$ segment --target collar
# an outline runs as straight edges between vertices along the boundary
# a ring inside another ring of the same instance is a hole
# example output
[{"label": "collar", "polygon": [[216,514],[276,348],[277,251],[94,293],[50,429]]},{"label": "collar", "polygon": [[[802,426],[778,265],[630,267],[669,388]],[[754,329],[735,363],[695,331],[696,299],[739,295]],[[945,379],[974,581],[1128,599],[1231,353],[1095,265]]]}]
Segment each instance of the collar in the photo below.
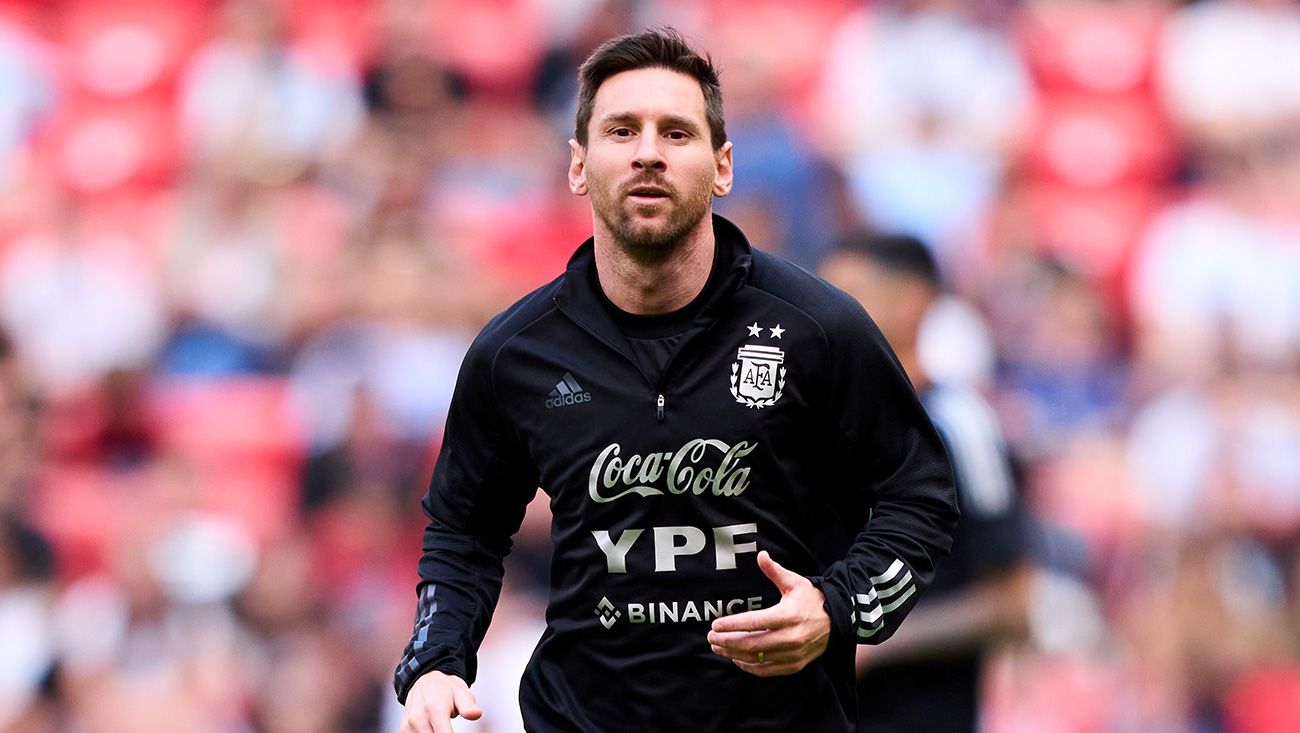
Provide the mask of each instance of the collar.
[{"label": "collar", "polygon": [[[588,238],[570,258],[560,289],[554,299],[558,308],[570,318],[625,355],[630,355],[626,340],[602,302],[603,294],[596,291],[599,286],[595,263],[594,238]],[[748,280],[752,264],[752,247],[737,225],[714,213],[712,219],[715,237],[715,246],[723,249],[719,266],[727,269],[723,278],[702,306],[692,322],[688,335],[706,328],[715,321],[722,305]]]}]

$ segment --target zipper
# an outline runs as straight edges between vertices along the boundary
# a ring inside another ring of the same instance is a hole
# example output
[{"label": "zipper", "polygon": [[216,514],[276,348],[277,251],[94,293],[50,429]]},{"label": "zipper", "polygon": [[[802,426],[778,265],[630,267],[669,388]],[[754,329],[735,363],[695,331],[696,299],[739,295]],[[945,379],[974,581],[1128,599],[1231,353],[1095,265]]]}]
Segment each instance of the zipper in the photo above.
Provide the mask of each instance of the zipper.
[{"label": "zipper", "polygon": [[646,384],[657,391],[656,400],[656,416],[661,423],[664,419],[664,412],[665,398],[662,392],[662,383],[656,386],[641,367],[640,363],[617,344],[611,341],[598,331],[590,327],[581,319],[571,312],[562,304],[558,300],[553,298],[554,302],[561,313],[578,326],[630,362],[642,376]]},{"label": "zipper", "polygon": [[656,417],[661,423],[665,418],[665,403],[664,388],[671,367],[687,346],[713,329],[716,324],[716,319],[688,336],[670,357],[661,372],[658,384],[652,383],[649,377],[641,367],[640,363],[623,349],[567,309],[556,297],[552,300],[560,312],[581,328],[632,363],[643,378],[656,392]]}]

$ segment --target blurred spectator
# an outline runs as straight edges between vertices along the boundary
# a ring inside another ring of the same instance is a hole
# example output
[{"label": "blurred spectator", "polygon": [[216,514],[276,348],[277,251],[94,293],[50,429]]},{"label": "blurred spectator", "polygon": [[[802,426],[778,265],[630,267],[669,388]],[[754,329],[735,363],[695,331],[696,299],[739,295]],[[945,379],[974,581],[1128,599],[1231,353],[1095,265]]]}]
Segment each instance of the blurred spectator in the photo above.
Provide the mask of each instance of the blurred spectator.
[{"label": "blurred spectator", "polygon": [[83,385],[114,369],[136,369],[149,363],[165,335],[165,315],[153,266],[137,241],[115,231],[92,228],[73,202],[65,202],[50,229],[34,231],[0,252],[0,320],[12,335],[27,375],[42,387],[56,391]]},{"label": "blurred spectator", "polygon": [[1194,537],[1225,528],[1267,541],[1279,547],[1289,547],[1300,533],[1300,397],[1295,394],[1293,376],[1258,377],[1216,381],[1203,389],[1173,388],[1150,402],[1135,417],[1129,445],[1129,462],[1149,523],[1175,537]]},{"label": "blurred spectator", "polygon": [[347,142],[360,122],[361,103],[357,80],[317,69],[284,45],[276,5],[265,0],[228,0],[222,11],[223,34],[195,53],[181,81],[181,128],[198,170],[264,184],[277,184],[293,181]]},{"label": "blurred spectator", "polygon": [[716,211],[735,220],[758,246],[768,248],[807,268],[814,269],[830,245],[837,223],[831,167],[817,156],[778,107],[769,103],[777,95],[775,62],[756,49],[733,50],[724,81],[728,140],[745,153],[738,157],[734,175],[741,184],[731,194],[717,202]]},{"label": "blurred spectator", "polygon": [[1153,379],[1198,380],[1221,372],[1231,365],[1248,369],[1288,369],[1300,360],[1300,251],[1294,246],[1297,234],[1290,222],[1261,215],[1251,194],[1254,189],[1237,177],[1216,180],[1220,174],[1211,172],[1213,187],[1201,196],[1170,207],[1155,220],[1136,259],[1131,295],[1138,332],[1141,362]]},{"label": "blurred spectator", "polygon": [[291,377],[297,401],[307,421],[311,451],[307,471],[306,502],[316,507],[351,481],[374,482],[409,497],[408,490],[426,480],[430,448],[443,423],[460,363],[473,335],[468,329],[479,321],[477,282],[456,263],[454,255],[431,251],[418,229],[393,222],[376,230],[362,229],[347,256],[350,278],[345,314],[310,337],[299,351]]},{"label": "blurred spectator", "polygon": [[944,270],[950,278],[964,273],[979,260],[980,233],[987,210],[998,193],[1028,107],[1028,80],[1017,51],[1005,30],[977,21],[974,5],[946,0],[901,0],[867,6],[845,18],[830,43],[820,105],[825,149],[842,168],[854,200],[865,221],[876,229],[914,234],[934,248]]},{"label": "blurred spectator", "polygon": [[1123,402],[1126,395],[1126,376],[1117,349],[1117,338],[1108,313],[1097,292],[1071,271],[1052,263],[1034,262],[1027,271],[1005,273],[1010,276],[996,284],[996,291],[989,293],[1002,360],[997,399],[1014,445],[1032,456],[1046,455],[1068,444],[1070,437],[1084,433],[1102,434],[1118,428],[1124,415]]},{"label": "blurred spectator", "polygon": [[596,47],[610,37],[634,31],[634,19],[637,3],[633,0],[597,0],[589,3],[572,3],[577,19],[573,26],[558,29],[555,35],[557,42],[548,48],[540,63],[533,87],[533,100],[536,107],[551,120],[558,133],[566,138],[572,137],[576,108],[577,84],[577,69]]},{"label": "blurred spectator", "polygon": [[1190,145],[1189,158],[1198,177],[1189,196],[1165,209],[1153,222],[1137,254],[1130,295],[1138,332],[1138,359],[1145,378],[1156,383],[1168,378],[1191,384],[1225,372],[1291,370],[1300,361],[1300,255],[1294,245],[1300,235],[1295,216],[1300,207],[1300,81],[1287,70],[1300,62],[1300,10],[1293,2],[1268,0],[1223,0],[1186,6],[1171,20],[1161,54],[1165,96]]},{"label": "blurred spectator", "polygon": [[82,579],[64,591],[54,617],[60,661],[60,685],[66,692],[71,725],[89,731],[220,731],[236,729],[244,719],[243,702],[252,693],[255,648],[225,603],[246,581],[254,561],[248,541],[236,524],[206,515],[175,510],[151,517],[148,523],[137,521],[117,538],[108,574]]},{"label": "blurred spectator", "polygon": [[1300,118],[1300,79],[1292,70],[1300,66],[1300,8],[1291,0],[1211,0],[1183,5],[1169,23],[1161,52],[1161,80],[1165,99],[1172,114],[1197,144],[1234,147],[1295,125]]},{"label": "blurred spectator", "polygon": [[0,514],[15,513],[25,509],[26,491],[32,479],[38,458],[36,435],[36,409],[12,341],[4,330],[0,328]]},{"label": "blurred spectator", "polygon": [[48,51],[37,37],[19,26],[0,18],[0,98],[6,101],[0,108],[0,189],[6,196],[17,195],[15,175],[23,170],[22,155],[27,152],[34,132],[53,107],[55,93]]},{"label": "blurred spectator", "polygon": [[864,304],[895,351],[952,458],[962,516],[950,556],[937,568],[932,585],[906,624],[884,646],[858,648],[860,729],[878,731],[977,731],[985,665],[997,646],[1026,632],[1028,624],[1028,583],[1030,579],[1023,509],[1007,451],[991,407],[966,386],[936,382],[923,366],[918,349],[923,322],[941,290],[937,261],[921,242],[911,237],[856,235],[845,238],[823,263],[821,274]]},{"label": "blurred spectator", "polygon": [[24,725],[37,725],[34,719],[50,715],[50,711],[42,709],[42,698],[54,671],[54,648],[49,620],[54,590],[54,561],[51,547],[43,537],[14,514],[0,507],[0,647],[6,651],[0,658],[0,726],[7,730],[22,730]]}]

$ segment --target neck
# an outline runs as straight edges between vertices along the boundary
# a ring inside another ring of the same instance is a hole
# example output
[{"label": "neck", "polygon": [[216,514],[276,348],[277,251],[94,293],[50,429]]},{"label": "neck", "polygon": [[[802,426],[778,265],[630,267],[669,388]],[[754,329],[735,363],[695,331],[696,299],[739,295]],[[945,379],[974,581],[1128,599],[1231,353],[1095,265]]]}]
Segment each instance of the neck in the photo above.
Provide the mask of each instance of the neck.
[{"label": "neck", "polygon": [[640,257],[629,247],[618,241],[597,220],[594,236],[594,254],[600,286],[611,303],[625,312],[640,315],[653,315],[673,312],[688,305],[704,288],[710,275],[714,259],[715,241],[711,215],[706,215],[697,226],[685,234],[682,241],[666,246],[667,256]]}]

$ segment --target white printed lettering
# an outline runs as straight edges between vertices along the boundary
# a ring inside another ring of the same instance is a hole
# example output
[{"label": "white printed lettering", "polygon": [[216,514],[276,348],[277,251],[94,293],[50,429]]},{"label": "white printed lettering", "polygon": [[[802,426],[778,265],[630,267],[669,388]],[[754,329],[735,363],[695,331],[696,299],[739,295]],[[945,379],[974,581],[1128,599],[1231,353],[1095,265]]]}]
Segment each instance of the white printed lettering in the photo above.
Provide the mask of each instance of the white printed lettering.
[{"label": "white printed lettering", "polygon": [[[676,570],[676,557],[686,555],[694,555],[703,550],[706,538],[704,532],[696,527],[682,526],[678,527],[654,527],[655,555],[655,572],[670,572]],[[676,537],[684,540],[680,545],[675,542]]]},{"label": "white printed lettering", "polygon": [[736,543],[736,536],[742,534],[752,534],[757,533],[757,525],[753,523],[749,523],[713,528],[713,534],[715,546],[716,569],[721,570],[731,570],[736,568],[736,557],[738,553],[752,553],[757,552],[757,544],[753,542]]},{"label": "white printed lettering", "polygon": [[707,493],[717,496],[738,496],[749,487],[750,467],[741,465],[741,460],[757,449],[757,444],[741,441],[732,446],[720,440],[697,438],[688,442],[678,451],[635,454],[623,458],[619,443],[609,444],[599,453],[589,472],[588,490],[591,500],[600,503],[607,503],[631,494],[647,497],[670,493],[676,495],[689,493],[698,497]]},{"label": "white printed lettering", "polygon": [[612,573],[623,574],[627,573],[626,560],[627,554],[631,547],[643,532],[643,529],[629,529],[624,531],[616,542],[611,540],[609,531],[600,530],[591,532],[598,546],[606,556],[607,562],[607,572]]}]

